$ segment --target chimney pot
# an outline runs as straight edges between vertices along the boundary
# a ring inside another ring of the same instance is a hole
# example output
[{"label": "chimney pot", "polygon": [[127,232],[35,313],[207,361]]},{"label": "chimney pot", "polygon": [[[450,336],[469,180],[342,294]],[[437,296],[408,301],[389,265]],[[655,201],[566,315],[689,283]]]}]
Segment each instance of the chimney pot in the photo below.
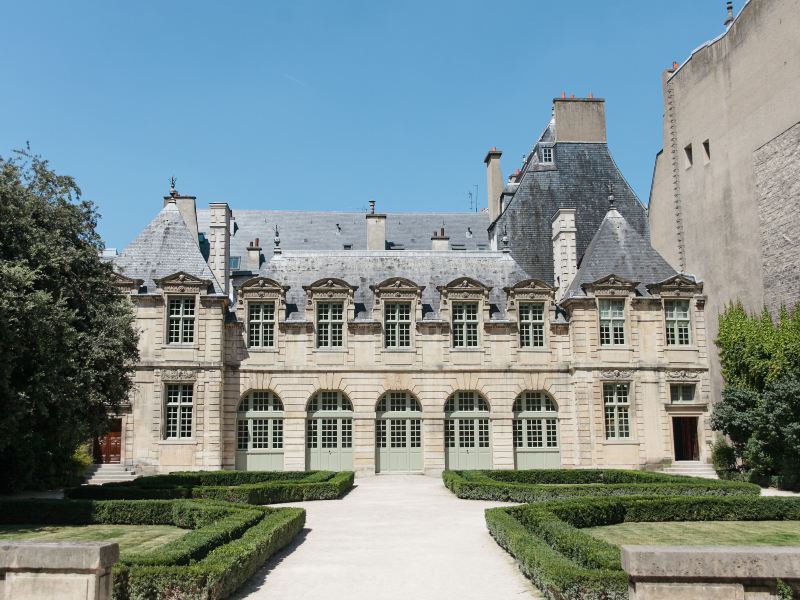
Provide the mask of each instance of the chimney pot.
[{"label": "chimney pot", "polygon": [[588,95],[589,100],[590,99],[593,99],[593,93],[590,91]]},{"label": "chimney pot", "polygon": [[566,92],[564,91],[562,91],[561,96],[562,99],[565,99],[566,97]]},{"label": "chimney pot", "polygon": [[370,208],[370,212],[371,214],[375,214],[375,200],[370,200],[369,203]]},{"label": "chimney pot", "polygon": [[732,23],[734,19],[733,14],[733,3],[729,0],[726,5],[726,18],[724,22],[724,26],[727,27]]}]

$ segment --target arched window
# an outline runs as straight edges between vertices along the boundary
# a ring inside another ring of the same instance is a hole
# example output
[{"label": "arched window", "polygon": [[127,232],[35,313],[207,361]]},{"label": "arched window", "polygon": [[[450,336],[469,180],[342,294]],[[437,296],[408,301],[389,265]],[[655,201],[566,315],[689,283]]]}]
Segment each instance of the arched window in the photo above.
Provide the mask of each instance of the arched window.
[{"label": "arched window", "polygon": [[283,404],[277,395],[267,390],[256,390],[248,393],[241,399],[237,412],[237,431],[236,468],[242,470],[283,470]]},{"label": "arched window", "polygon": [[542,391],[525,391],[516,398],[513,407],[514,418],[513,423],[513,436],[516,466],[521,469],[540,468],[560,468],[559,425],[558,405],[550,395]]},{"label": "arched window", "polygon": [[418,472],[423,470],[422,435],[422,411],[419,401],[411,393],[404,391],[391,391],[384,394],[376,405],[376,472]]},{"label": "arched window", "polygon": [[490,420],[490,408],[485,398],[476,391],[458,391],[450,396],[445,405],[444,437],[446,469],[491,469]]},{"label": "arched window", "polygon": [[353,407],[348,397],[342,391],[324,390],[314,394],[309,401],[307,407],[306,441],[307,459],[307,468],[329,470],[352,470],[353,466],[352,456],[353,438]]}]

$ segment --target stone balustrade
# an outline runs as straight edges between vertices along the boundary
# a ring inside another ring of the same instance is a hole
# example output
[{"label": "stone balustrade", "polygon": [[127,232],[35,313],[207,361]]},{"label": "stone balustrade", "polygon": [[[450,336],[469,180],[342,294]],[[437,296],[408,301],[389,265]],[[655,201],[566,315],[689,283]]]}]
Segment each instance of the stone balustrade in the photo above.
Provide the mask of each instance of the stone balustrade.
[{"label": "stone balustrade", "polygon": [[119,548],[117,543],[103,542],[60,542],[10,541],[0,543],[0,600],[110,600],[112,593],[112,567],[119,559]]},{"label": "stone balustrade", "polygon": [[715,546],[644,546],[624,545],[621,550],[622,567],[630,576],[630,600],[777,600],[777,580],[781,580],[797,592],[800,588],[800,548],[786,547]]}]

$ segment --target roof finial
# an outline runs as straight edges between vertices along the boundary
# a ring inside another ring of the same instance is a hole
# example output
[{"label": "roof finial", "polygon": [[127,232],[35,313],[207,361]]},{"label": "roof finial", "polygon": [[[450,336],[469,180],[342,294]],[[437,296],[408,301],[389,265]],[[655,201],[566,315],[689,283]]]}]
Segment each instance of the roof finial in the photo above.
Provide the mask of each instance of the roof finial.
[{"label": "roof finial", "polygon": [[277,222],[274,227],[275,236],[273,240],[275,247],[272,254],[281,254],[282,252],[280,247],[280,243],[279,228]]},{"label": "roof finial", "polygon": [[607,182],[606,185],[607,196],[609,204],[609,210],[614,209],[614,200],[613,185],[611,182]]},{"label": "roof finial", "polygon": [[730,0],[728,0],[726,4],[726,9],[727,11],[726,18],[723,25],[727,28],[732,24],[734,20],[733,11],[733,2]]},{"label": "roof finial", "polygon": [[179,194],[177,190],[176,189],[176,179],[173,175],[170,178],[170,195],[174,197],[178,196]]},{"label": "roof finial", "polygon": [[504,225],[503,230],[503,234],[501,240],[503,245],[502,252],[507,253],[511,251],[508,247],[509,242],[509,238],[507,232],[507,227],[508,226]]}]

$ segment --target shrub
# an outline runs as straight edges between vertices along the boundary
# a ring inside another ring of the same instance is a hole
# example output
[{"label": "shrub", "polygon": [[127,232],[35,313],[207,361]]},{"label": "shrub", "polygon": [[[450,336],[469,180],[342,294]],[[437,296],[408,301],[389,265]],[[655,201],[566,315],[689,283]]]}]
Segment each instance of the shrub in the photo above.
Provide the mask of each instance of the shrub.
[{"label": "shrub", "polygon": [[731,479],[734,473],[738,473],[735,451],[732,446],[727,443],[724,438],[717,439],[712,448],[712,463],[715,471],[721,479]]},{"label": "shrub", "polygon": [[113,571],[114,600],[161,600],[200,599],[214,600],[227,597],[256,571],[275,552],[286,545],[301,531],[305,521],[305,511],[301,509],[240,506],[210,501],[172,500],[101,501],[81,500],[27,500],[23,501],[0,501],[0,523],[83,524],[165,524],[191,529],[186,535],[148,553],[124,553]]},{"label": "shrub", "polygon": [[620,600],[628,598],[628,577],[621,568],[619,547],[602,541],[582,532],[581,528],[609,525],[623,522],[733,520],[800,520],[800,498],[735,496],[731,497],[641,497],[572,499],[507,508],[490,509],[486,511],[487,526],[494,539],[515,558],[524,574],[549,598],[563,600]]},{"label": "shrub", "polygon": [[74,499],[172,499],[184,498],[208,499],[249,504],[260,504],[312,500],[323,500],[339,498],[353,487],[354,472],[313,471],[309,472],[275,472],[201,471],[197,472],[182,472],[141,478],[128,482],[105,484],[101,486],[83,486],[65,491],[66,497]]},{"label": "shrub", "polygon": [[687,496],[756,495],[760,493],[758,486],[746,482],[722,481],[629,470],[599,470],[560,469],[554,470],[504,471],[445,471],[442,476],[445,484],[458,498],[521,502],[538,502],[580,497],[650,495]]}]

